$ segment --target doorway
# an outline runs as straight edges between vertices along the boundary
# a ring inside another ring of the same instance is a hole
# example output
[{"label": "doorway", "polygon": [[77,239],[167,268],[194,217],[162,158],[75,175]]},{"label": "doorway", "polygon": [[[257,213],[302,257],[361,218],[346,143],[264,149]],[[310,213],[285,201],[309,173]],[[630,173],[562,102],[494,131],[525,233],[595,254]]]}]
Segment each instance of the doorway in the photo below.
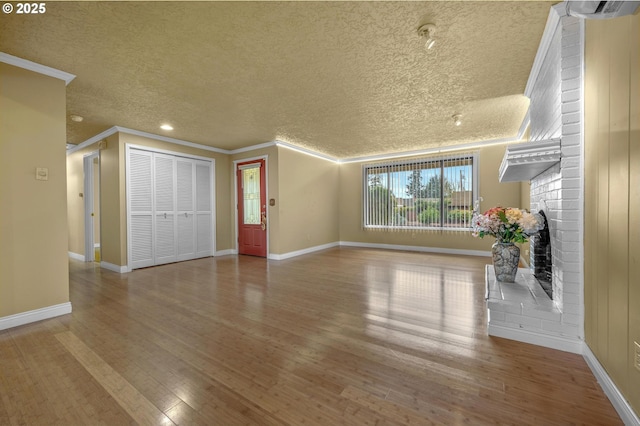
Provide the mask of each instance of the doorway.
[{"label": "doorway", "polygon": [[101,258],[100,231],[100,175],[99,150],[85,156],[83,161],[84,183],[84,201],[85,245],[85,261],[90,262],[100,262]]},{"label": "doorway", "polygon": [[238,219],[238,254],[267,257],[267,222],[266,195],[266,159],[259,159],[236,164]]}]

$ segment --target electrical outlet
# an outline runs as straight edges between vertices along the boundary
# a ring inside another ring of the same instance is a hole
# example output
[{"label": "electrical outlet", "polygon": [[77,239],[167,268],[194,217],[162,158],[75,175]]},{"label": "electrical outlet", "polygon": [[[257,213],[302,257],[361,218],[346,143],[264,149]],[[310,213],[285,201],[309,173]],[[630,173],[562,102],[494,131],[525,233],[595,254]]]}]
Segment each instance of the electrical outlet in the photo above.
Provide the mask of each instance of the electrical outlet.
[{"label": "electrical outlet", "polygon": [[634,365],[636,369],[640,370],[640,345],[638,342],[634,341],[635,354],[634,357]]}]

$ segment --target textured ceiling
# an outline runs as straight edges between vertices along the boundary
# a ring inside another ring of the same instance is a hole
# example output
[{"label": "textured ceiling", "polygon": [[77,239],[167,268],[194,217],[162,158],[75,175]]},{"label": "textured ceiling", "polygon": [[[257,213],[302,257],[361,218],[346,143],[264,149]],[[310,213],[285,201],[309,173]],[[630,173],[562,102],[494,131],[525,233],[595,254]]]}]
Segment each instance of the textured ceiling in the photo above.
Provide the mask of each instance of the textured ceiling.
[{"label": "textured ceiling", "polygon": [[[67,112],[85,117],[81,124],[68,120],[68,142],[77,144],[115,125],[226,149],[236,149],[277,139],[340,158],[407,151],[516,136],[529,104],[523,93],[552,2],[435,2],[48,2],[45,15],[0,15],[0,48],[3,52],[77,75],[67,89]],[[435,22],[437,45],[428,51],[415,30],[421,23]],[[463,126],[453,126],[452,114],[462,113]],[[159,129],[161,122],[175,126],[170,133]]]}]

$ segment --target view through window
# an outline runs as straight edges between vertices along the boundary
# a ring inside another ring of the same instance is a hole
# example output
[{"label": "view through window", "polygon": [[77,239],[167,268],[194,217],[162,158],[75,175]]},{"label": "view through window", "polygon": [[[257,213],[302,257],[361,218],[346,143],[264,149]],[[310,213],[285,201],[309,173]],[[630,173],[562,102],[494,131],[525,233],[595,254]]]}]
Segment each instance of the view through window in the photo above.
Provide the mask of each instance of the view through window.
[{"label": "view through window", "polygon": [[470,227],[475,197],[476,178],[475,173],[476,162],[474,153],[453,157],[425,158],[393,163],[364,165],[364,224],[366,228],[403,229],[466,229]]}]

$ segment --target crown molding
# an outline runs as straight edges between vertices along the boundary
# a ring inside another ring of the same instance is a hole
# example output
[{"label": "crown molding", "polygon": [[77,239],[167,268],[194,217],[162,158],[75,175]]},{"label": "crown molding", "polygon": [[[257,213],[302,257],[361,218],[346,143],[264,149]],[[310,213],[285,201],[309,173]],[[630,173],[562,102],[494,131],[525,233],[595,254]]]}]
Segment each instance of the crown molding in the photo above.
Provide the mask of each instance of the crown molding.
[{"label": "crown molding", "polygon": [[500,145],[514,143],[519,141],[521,137],[517,136],[515,137],[494,139],[458,145],[453,145],[427,149],[394,153],[370,156],[356,157],[338,160],[339,163],[349,163],[384,160],[422,155],[429,155],[447,152],[453,152],[457,151],[475,149],[496,145]]},{"label": "crown molding", "polygon": [[231,155],[253,151],[274,146],[287,148],[298,152],[338,164],[374,161],[433,154],[480,148],[489,146],[513,143],[521,141],[530,121],[528,109],[517,133],[516,137],[502,138],[449,146],[377,155],[346,158],[341,159],[287,142],[276,140],[232,150],[226,150],[209,146],[163,136],[118,126],[113,127],[67,150],[67,156],[118,132],[140,136],[161,141],[223,154]]},{"label": "crown molding", "polygon": [[517,137],[518,140],[522,140],[524,137],[525,133],[530,125],[530,107],[528,107],[526,112],[518,132]]},{"label": "crown molding", "polygon": [[207,151],[220,153],[223,154],[231,154],[231,151],[191,142],[159,135],[118,126],[114,126],[100,133],[68,150],[67,151],[67,155],[69,155],[116,133],[121,133],[139,136],[151,139],[183,146],[186,146]]},{"label": "crown molding", "polygon": [[66,152],[67,156],[73,153],[91,145],[100,141],[101,140],[114,134],[118,131],[116,126],[113,127],[108,129],[109,130],[104,131],[81,143],[76,145],[72,148],[68,149]]},{"label": "crown molding", "polygon": [[228,151],[228,153],[232,155],[256,150],[266,148],[277,145],[277,141],[271,141],[269,142],[263,143],[249,146],[232,150]]},{"label": "crown molding", "polygon": [[284,147],[289,149],[295,151],[308,155],[336,163],[340,163],[342,161],[334,157],[305,148],[286,142],[280,141],[276,141],[275,144],[280,147]]},{"label": "crown molding", "polygon": [[168,137],[145,132],[127,128],[118,126],[115,126],[118,132],[127,134],[134,135],[165,142],[199,149],[207,151],[219,153],[224,154],[230,154],[231,151],[210,146],[182,140]]},{"label": "crown molding", "polygon": [[76,76],[72,74],[46,66],[8,54],[0,52],[0,62],[21,68],[65,81],[65,85],[68,85]]}]

